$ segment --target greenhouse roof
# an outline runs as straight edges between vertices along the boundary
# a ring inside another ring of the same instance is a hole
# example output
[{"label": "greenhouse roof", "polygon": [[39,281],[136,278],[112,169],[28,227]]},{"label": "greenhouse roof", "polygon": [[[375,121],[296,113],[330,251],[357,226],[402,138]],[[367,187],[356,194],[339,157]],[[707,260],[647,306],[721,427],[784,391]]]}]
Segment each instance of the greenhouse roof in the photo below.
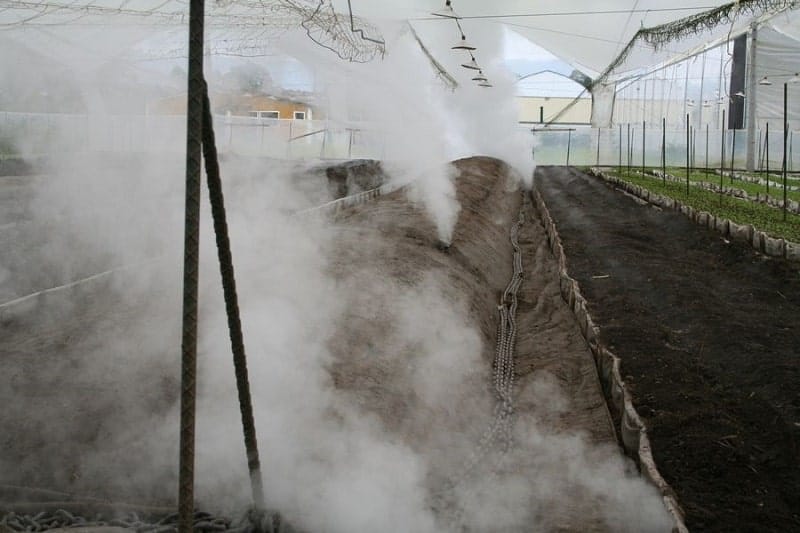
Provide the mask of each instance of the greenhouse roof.
[{"label": "greenhouse roof", "polygon": [[[592,79],[616,80],[656,65],[686,57],[714,41],[745,30],[758,17],[780,16],[787,35],[800,36],[798,19],[785,14],[798,6],[794,0],[741,0],[722,4],[703,0],[682,0],[677,6],[654,0],[563,0],[559,2],[531,2],[527,0],[451,0],[451,5],[458,19],[434,15],[445,6],[445,0],[220,0],[206,3],[206,19],[211,52],[256,55],[282,32],[303,27],[311,38],[349,61],[368,61],[391,51],[393,27],[409,27],[431,59],[447,72],[464,77],[460,64],[471,58],[453,55],[450,49],[463,35],[478,48],[474,54],[478,63],[489,53],[497,55],[497,35],[510,30],[538,45]],[[176,35],[186,26],[189,2],[185,0],[0,0],[0,33],[28,26],[52,27],[73,25],[104,26],[114,23],[162,27]],[[173,49],[178,54],[184,40],[181,35]]]}]

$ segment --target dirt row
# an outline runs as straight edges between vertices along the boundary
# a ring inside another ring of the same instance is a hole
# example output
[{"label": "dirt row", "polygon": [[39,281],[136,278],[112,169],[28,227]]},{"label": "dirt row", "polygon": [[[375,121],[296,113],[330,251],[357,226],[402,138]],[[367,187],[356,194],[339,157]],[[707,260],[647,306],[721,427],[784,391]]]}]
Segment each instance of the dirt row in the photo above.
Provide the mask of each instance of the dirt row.
[{"label": "dirt row", "polygon": [[565,249],[568,271],[579,283],[590,312],[601,331],[601,340],[622,359],[622,373],[634,397],[634,404],[649,426],[654,456],[661,473],[676,492],[686,514],[687,527],[694,531],[800,531],[800,361],[796,352],[800,337],[800,273],[796,265],[759,255],[749,247],[727,241],[714,232],[695,225],[679,213],[652,208],[579,171],[561,167],[539,167],[534,179],[555,221]]},{"label": "dirt row", "polygon": [[[456,191],[461,207],[450,248],[442,249],[429,216],[401,190],[346,211],[330,225],[332,254],[323,261],[333,283],[344,296],[335,334],[326,342],[332,358],[326,371],[339,394],[368,417],[376,417],[388,442],[401,442],[423,459],[429,470],[426,488],[433,495],[459,472],[491,418],[493,402],[490,380],[497,323],[497,304],[513,270],[509,230],[524,203],[516,179],[504,163],[487,157],[457,161]],[[19,484],[103,498],[172,506],[176,474],[173,450],[153,456],[150,446],[159,439],[173,439],[178,384],[177,337],[179,280],[173,271],[158,271],[142,281],[131,299],[130,277],[115,276],[29,302],[26,307],[2,316],[0,389],[11,407],[0,411],[0,484]],[[459,497],[467,530],[528,530],[533,523],[541,531],[663,531],[665,514],[657,498],[637,499],[645,490],[625,473],[589,351],[570,312],[559,296],[557,268],[533,205],[525,201],[525,223],[519,236],[525,272],[517,318],[515,450],[470,481]],[[455,332],[425,330],[426,320],[401,311],[410,296],[427,299],[440,311],[454,310]],[[428,338],[438,347],[455,345],[443,359],[420,360]],[[412,343],[400,334],[403,322],[426,333]],[[419,384],[419,367],[431,369],[439,381]],[[477,335],[477,360],[466,353],[474,347],[458,335]],[[133,427],[144,419],[153,422],[146,427]],[[267,434],[262,443],[278,438]]]}]

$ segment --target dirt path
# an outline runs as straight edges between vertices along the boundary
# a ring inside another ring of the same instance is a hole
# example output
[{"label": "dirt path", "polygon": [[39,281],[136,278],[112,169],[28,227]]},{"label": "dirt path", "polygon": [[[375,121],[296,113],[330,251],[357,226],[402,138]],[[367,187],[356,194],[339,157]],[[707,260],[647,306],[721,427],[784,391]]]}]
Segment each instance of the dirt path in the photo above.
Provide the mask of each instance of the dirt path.
[{"label": "dirt path", "polygon": [[800,339],[800,277],[796,266],[762,257],[748,247],[724,241],[718,234],[698,227],[681,215],[644,206],[577,170],[552,167],[538,168],[535,180],[557,225],[567,255],[568,271],[579,282],[605,343],[622,359],[622,373],[633,392],[636,408],[648,421],[656,462],[685,509],[688,529],[702,531],[800,531],[800,361],[796,350]]}]

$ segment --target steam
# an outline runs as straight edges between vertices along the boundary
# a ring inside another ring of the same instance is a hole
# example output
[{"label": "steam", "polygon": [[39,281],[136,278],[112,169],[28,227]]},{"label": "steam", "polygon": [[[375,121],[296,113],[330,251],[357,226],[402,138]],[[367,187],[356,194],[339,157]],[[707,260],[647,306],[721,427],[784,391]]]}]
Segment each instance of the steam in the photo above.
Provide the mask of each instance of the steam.
[{"label": "steam", "polygon": [[[492,400],[486,392],[493,339],[486,335],[459,280],[442,268],[421,268],[405,277],[390,275],[380,261],[396,253],[375,228],[339,227],[294,212],[314,206],[328,188],[321,180],[316,188],[296,178],[309,170],[302,165],[230,157],[221,162],[268,505],[300,529],[312,531],[445,531],[454,527],[432,509],[431,497],[464,466],[491,413]],[[99,292],[61,292],[46,301],[53,331],[66,328],[72,315],[82,316],[80,335],[61,350],[42,343],[58,362],[18,379],[48,391],[59,383],[57,400],[22,406],[11,376],[0,377],[0,400],[15,407],[3,415],[34,427],[45,427],[58,439],[39,445],[35,459],[1,465],[0,480],[31,480],[111,498],[144,498],[172,504],[176,475],[182,181],[182,130],[159,146],[175,155],[64,154],[74,141],[74,131],[50,139],[51,168],[34,186],[15,256],[23,257],[0,282],[9,293],[61,283],[106,269],[148,261],[148,266],[120,271]],[[284,42],[317,68],[319,80],[333,96],[328,115],[347,124],[358,113],[383,133],[386,165],[394,186],[404,186],[409,200],[425,207],[441,243],[450,243],[460,213],[452,159],[477,154],[500,156],[518,169],[526,184],[532,170],[528,132],[518,135],[509,82],[496,72],[493,91],[469,86],[452,93],[418,79],[429,68],[409,37],[399,32],[384,63],[343,67],[320,51],[287,37]],[[573,513],[593,513],[614,531],[662,531],[670,527],[656,490],[644,483],[614,447],[595,446],[587,437],[551,428],[552,417],[571,408],[554,381],[544,373],[519,393],[527,408],[516,423],[516,449],[496,475],[472,478],[451,494],[468,530],[559,530]],[[230,513],[245,509],[249,496],[234,378],[208,205],[203,197],[196,481],[199,506]],[[35,350],[19,339],[11,351]],[[93,308],[106,296],[110,310]],[[45,340],[50,329],[31,329]],[[94,388],[87,408],[86,384]]]}]

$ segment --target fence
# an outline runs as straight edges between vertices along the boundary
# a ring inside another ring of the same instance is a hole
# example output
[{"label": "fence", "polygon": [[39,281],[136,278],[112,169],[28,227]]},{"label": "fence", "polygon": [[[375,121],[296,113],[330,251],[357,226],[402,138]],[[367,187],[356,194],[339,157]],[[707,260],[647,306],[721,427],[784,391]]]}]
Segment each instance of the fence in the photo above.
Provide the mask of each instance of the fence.
[{"label": "fence", "polygon": [[[747,152],[747,130],[691,129],[687,137],[687,129],[669,128],[665,130],[646,124],[620,124],[613,128],[570,128],[534,129],[533,134],[536,138],[535,157],[537,164],[574,165],[624,166],[639,167],[661,167],[664,155],[666,166],[686,166],[688,145],[689,165],[696,168],[720,168],[724,152],[724,167],[742,169],[746,166]],[[756,130],[755,169],[767,168],[778,173],[782,167],[783,149],[783,130],[776,127],[770,129],[768,148],[766,131]],[[787,168],[790,172],[800,170],[800,157],[793,145],[800,132],[790,131],[787,136]]]},{"label": "fence", "polygon": [[[142,115],[86,115],[0,112],[0,157],[41,155],[67,151],[170,153],[181,153],[185,148],[185,136],[186,120],[184,116]],[[362,125],[343,126],[324,121],[253,118],[217,115],[213,118],[220,152],[286,159],[318,158],[325,159],[382,158],[384,146],[383,135]]]},{"label": "fence", "polygon": [[[97,151],[106,152],[181,153],[185,148],[185,117],[153,115],[84,115],[17,113],[0,113],[0,156],[52,154],[57,151]],[[372,124],[364,123],[342,125],[329,121],[250,118],[218,115],[214,117],[220,153],[288,159],[383,159],[386,152],[386,136]],[[564,165],[622,165],[659,167],[662,163],[662,143],[667,166],[686,166],[687,128],[668,128],[663,132],[660,125],[641,122],[600,129],[585,126],[544,128],[519,125],[520,129],[530,131],[537,164]],[[709,126],[701,129],[691,129],[688,141],[691,166],[706,167],[706,148],[709,167],[720,167],[724,140],[725,167],[743,168],[746,162],[747,136],[744,130],[723,130]],[[756,131],[757,167],[778,171],[782,166],[783,148],[782,124],[774,124],[770,130],[768,150],[765,130]],[[800,170],[800,156],[793,146],[798,132],[789,132],[787,143],[787,166],[789,171]]]}]

